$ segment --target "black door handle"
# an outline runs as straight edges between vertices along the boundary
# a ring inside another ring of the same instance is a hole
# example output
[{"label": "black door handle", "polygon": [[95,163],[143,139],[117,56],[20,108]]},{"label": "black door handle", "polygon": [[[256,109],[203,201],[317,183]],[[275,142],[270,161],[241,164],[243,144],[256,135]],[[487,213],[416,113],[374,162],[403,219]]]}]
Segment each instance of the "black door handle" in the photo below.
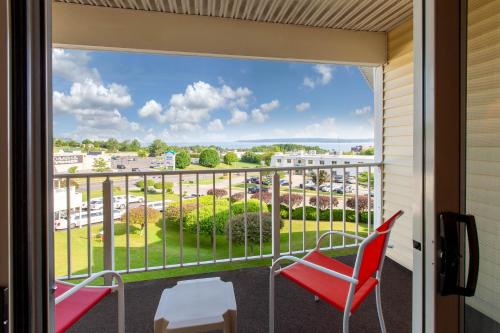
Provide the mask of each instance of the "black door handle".
[{"label": "black door handle", "polygon": [[[473,296],[476,288],[479,270],[479,245],[476,225],[474,216],[448,212],[440,214],[440,226],[441,248],[440,259],[441,263],[440,272],[440,283],[441,295],[452,295]],[[460,255],[460,231],[460,223],[465,223],[468,238],[469,252],[469,268],[467,276],[467,282],[465,287],[460,285],[460,265],[462,261]]]}]

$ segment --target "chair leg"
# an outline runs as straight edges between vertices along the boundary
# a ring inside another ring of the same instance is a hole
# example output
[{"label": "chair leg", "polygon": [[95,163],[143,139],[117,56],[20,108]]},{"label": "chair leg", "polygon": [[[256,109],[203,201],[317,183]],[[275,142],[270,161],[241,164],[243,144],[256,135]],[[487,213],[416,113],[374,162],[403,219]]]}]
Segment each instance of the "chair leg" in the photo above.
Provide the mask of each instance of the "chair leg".
[{"label": "chair leg", "polygon": [[348,311],[344,311],[343,322],[343,333],[348,333],[349,331],[349,321],[350,315]]},{"label": "chair leg", "polygon": [[123,282],[119,281],[121,282],[118,285],[117,291],[118,305],[118,333],[125,333],[125,308],[124,291],[124,287]]},{"label": "chair leg", "polygon": [[375,289],[376,295],[376,303],[378,316],[380,324],[381,331],[382,333],[386,333],[386,329],[382,311],[381,296],[380,287],[380,283],[376,285],[376,291]]},{"label": "chair leg", "polygon": [[269,286],[269,333],[274,333],[274,327],[275,323],[274,321],[275,301],[275,291],[274,293],[275,285],[275,278],[273,269],[270,269]]}]

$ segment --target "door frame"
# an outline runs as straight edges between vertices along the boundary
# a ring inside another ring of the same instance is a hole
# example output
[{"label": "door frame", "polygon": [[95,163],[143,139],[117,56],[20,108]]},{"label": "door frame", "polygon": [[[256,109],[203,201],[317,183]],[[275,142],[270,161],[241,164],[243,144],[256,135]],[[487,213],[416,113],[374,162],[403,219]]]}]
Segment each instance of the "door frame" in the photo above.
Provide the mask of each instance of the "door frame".
[{"label": "door frame", "polygon": [[[440,265],[438,252],[440,247],[439,230],[439,213],[447,211],[460,213],[463,208],[463,172],[461,166],[463,158],[463,114],[465,106],[463,92],[464,83],[463,70],[464,66],[463,51],[463,0],[414,0],[414,69],[415,73],[414,130],[414,171],[417,197],[413,208],[414,224],[414,231],[413,326],[413,332],[460,332],[460,318],[461,302],[459,296],[440,296],[439,291],[439,275]],[[423,325],[417,321],[421,315]],[[418,250],[419,244],[422,251]]]}]

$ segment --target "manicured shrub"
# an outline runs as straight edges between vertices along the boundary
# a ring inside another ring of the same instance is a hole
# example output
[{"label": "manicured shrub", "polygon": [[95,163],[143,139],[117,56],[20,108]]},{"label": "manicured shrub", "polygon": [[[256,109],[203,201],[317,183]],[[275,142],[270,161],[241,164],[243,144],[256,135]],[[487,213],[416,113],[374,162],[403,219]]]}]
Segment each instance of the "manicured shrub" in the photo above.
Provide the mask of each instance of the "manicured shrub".
[{"label": "manicured shrub", "polygon": [[233,202],[242,201],[244,198],[244,192],[238,192],[231,195],[231,201]]},{"label": "manicured shrub", "polygon": [[[167,223],[179,224],[180,214],[180,209],[178,204],[172,204],[170,205],[169,205],[165,212],[165,216]],[[192,202],[186,202],[188,203],[183,203],[183,219],[185,222],[186,216],[186,214],[190,213],[196,209],[196,204]]]},{"label": "manicured shrub", "polygon": [[[322,210],[329,209],[330,205],[330,197],[328,196],[319,196],[319,209]],[[316,196],[312,196],[309,200],[309,204],[314,207],[316,207],[316,200],[317,200]],[[337,207],[338,205],[338,200],[336,197],[332,197],[332,207]]]},{"label": "manicured shrub", "polygon": [[[306,220],[316,220],[316,207],[306,206]],[[342,209],[332,209],[332,221],[343,221],[343,213]],[[303,207],[298,207],[292,211],[292,219],[298,220],[302,220],[303,216]],[[330,212],[329,208],[324,210],[320,210],[319,215],[319,221],[330,221]],[[355,211],[350,209],[346,209],[346,222],[355,222]],[[367,223],[368,217],[368,212],[360,212],[359,217],[359,223]],[[288,207],[282,206],[280,210],[281,217],[284,219],[288,219]],[[373,212],[371,212],[371,220],[373,223]]]},{"label": "manicured shrub", "polygon": [[[145,222],[144,213],[144,206],[139,206],[141,207],[137,207],[129,209],[129,224],[140,225],[141,234],[144,227]],[[156,223],[161,218],[162,214],[157,210],[149,207],[146,209],[147,213],[147,217],[148,223]],[[126,213],[124,213],[121,218],[122,222],[126,222]]]},{"label": "manicured shrub", "polygon": [[[368,196],[366,195],[360,195],[362,196],[358,196],[358,208],[359,212],[363,212],[368,210]],[[355,197],[351,197],[346,200],[346,206],[354,210],[356,205]],[[373,201],[374,200],[370,199],[370,207],[373,208]]]},{"label": "manicured shrub", "polygon": [[214,188],[216,189],[211,189],[207,190],[207,195],[213,196],[214,194],[216,198],[219,199],[223,197],[227,196],[228,193],[227,190],[218,188]]},{"label": "manicured shrub", "polygon": [[[245,244],[245,224],[247,232],[246,237],[247,241],[250,246],[250,252],[252,256],[254,253],[254,246],[258,246],[260,243],[260,214],[257,212],[247,213],[245,222],[245,214],[236,215],[232,220],[232,240],[234,244]],[[272,215],[269,213],[262,213],[262,240],[264,244],[272,240]],[[226,236],[229,240],[229,223],[226,227]],[[280,230],[283,226],[283,222],[280,218]]]},{"label": "manicured shrub", "polygon": [[284,205],[288,206],[290,199],[291,207],[294,208],[295,208],[299,206],[303,203],[303,196],[299,194],[293,193],[290,196],[290,198],[288,194],[284,194],[280,196],[280,203],[284,204]]},{"label": "manicured shrub", "polygon": [[[266,192],[262,192],[262,201],[267,204],[271,204],[272,202],[272,193]],[[252,194],[251,197],[253,199],[260,200],[260,192],[259,192]]]},{"label": "manicured shrub", "polygon": [[[144,189],[144,180],[142,179],[135,183],[136,187],[141,188],[139,189]],[[147,181],[147,185],[148,187],[153,186],[155,185],[155,181],[152,179],[148,179]]]},{"label": "manicured shrub", "polygon": [[[212,234],[214,223],[213,206],[210,204],[201,206],[199,212],[199,218],[200,234],[212,236]],[[229,200],[217,200],[216,203],[215,224],[216,234],[223,234],[225,230],[225,227],[229,219]],[[192,233],[196,233],[197,228],[196,211],[192,211],[186,215],[186,218],[184,224],[184,228]],[[245,210],[244,202],[237,202],[232,205],[232,216],[235,216],[239,214],[243,214]],[[247,212],[259,212],[259,201],[253,199],[247,200]],[[267,206],[263,204],[262,209],[263,213],[268,212]]]}]

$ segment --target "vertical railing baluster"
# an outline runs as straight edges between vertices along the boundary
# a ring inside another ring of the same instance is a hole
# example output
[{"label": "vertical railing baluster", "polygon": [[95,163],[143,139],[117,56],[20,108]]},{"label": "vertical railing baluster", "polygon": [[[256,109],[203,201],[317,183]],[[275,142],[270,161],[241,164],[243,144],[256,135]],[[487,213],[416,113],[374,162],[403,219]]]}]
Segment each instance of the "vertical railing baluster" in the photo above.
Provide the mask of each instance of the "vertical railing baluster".
[{"label": "vertical railing baluster", "polygon": [[289,250],[289,254],[292,254],[292,217],[293,213],[292,206],[292,197],[291,199],[292,193],[292,170],[289,170],[288,173],[289,177],[288,196],[288,204],[289,224],[289,238],[288,242]]},{"label": "vertical railing baluster", "polygon": [[[343,191],[342,189],[343,197],[343,206],[342,219],[343,223],[342,228],[342,232],[345,233],[346,231],[346,171],[347,173],[345,165],[342,170],[343,174],[342,178],[343,180]],[[342,237],[342,244],[344,248],[346,244],[346,240],[344,234]]]},{"label": "vertical railing baluster", "polygon": [[212,180],[213,178],[213,185],[212,183],[213,189],[213,207],[212,236],[212,243],[213,261],[215,264],[216,260],[216,198],[215,193],[216,195],[215,184],[216,179],[215,175],[215,171],[213,174]]},{"label": "vertical railing baluster", "polygon": [[[358,179],[359,173],[359,169],[356,165],[355,172],[356,172],[356,176],[355,180],[356,182],[355,201],[355,235],[358,236],[359,230],[359,183]],[[358,240],[356,237],[355,244],[358,244]]]},{"label": "vertical railing baluster", "polygon": [[126,231],[126,268],[127,272],[130,272],[130,228],[129,230],[130,224],[129,203],[129,179],[128,175],[126,175],[125,182],[125,186],[126,208],[126,227],[125,225]]},{"label": "vertical railing baluster", "polygon": [[306,252],[306,169],[302,169],[303,177],[303,225],[302,245],[302,248],[303,252]]},{"label": "vertical railing baluster", "polygon": [[89,277],[92,273],[92,252],[91,233],[91,229],[90,198],[91,194],[90,185],[90,177],[88,176],[87,175],[86,180],[87,196],[86,200],[87,204],[87,248],[88,270]]},{"label": "vertical railing baluster", "polygon": [[319,205],[320,207],[319,199],[320,201],[319,194],[319,184],[320,174],[320,170],[321,169],[317,168],[316,172],[316,185],[315,183],[316,189],[316,244],[319,238],[319,237],[320,217],[319,215],[320,213]]},{"label": "vertical railing baluster", "polygon": [[280,176],[276,170],[272,179],[272,249],[273,259],[276,260],[280,257],[280,224],[281,220],[280,211]]},{"label": "vertical railing baluster", "polygon": [[367,232],[368,236],[370,234],[371,216],[371,173],[371,168],[369,165],[368,170],[368,175],[367,179],[368,187],[368,208],[367,227]]},{"label": "vertical railing baluster", "polygon": [[231,263],[232,259],[232,196],[232,175],[230,171],[228,177],[229,189],[229,213],[228,230],[229,250],[229,260]]},{"label": "vertical railing baluster", "polygon": [[247,235],[248,237],[247,228],[247,173],[245,170],[244,175],[245,180],[244,183],[244,246],[245,260],[249,259],[248,258],[248,242]]},{"label": "vertical railing baluster", "polygon": [[259,171],[259,246],[260,256],[262,259],[263,253],[263,243],[262,224],[262,208],[263,210],[262,203],[262,195],[263,191],[262,176],[262,171]]},{"label": "vertical railing baluster", "polygon": [[[108,176],[103,183],[103,237],[104,265],[104,270],[114,270],[115,266],[114,249],[114,223],[113,182]],[[113,278],[108,275],[104,277],[104,284],[108,286],[112,285]]]},{"label": "vertical railing baluster", "polygon": [[166,226],[165,213],[166,209],[165,204],[165,174],[162,174],[162,248],[163,264],[163,268],[166,268],[167,263],[166,242]]},{"label": "vertical railing baluster", "polygon": [[68,275],[68,279],[71,278],[72,273],[71,256],[71,209],[70,188],[70,179],[68,176],[66,179],[66,208],[67,230],[67,263]]},{"label": "vertical railing baluster", "polygon": [[144,267],[147,272],[148,269],[148,194],[147,196],[148,191],[147,176],[148,175],[144,174],[144,237],[145,246],[144,253]]},{"label": "vertical railing baluster", "polygon": [[183,210],[182,203],[183,205],[182,196],[182,175],[183,174],[179,173],[179,219],[180,217],[179,224],[180,224],[179,229],[180,238],[179,245],[180,255],[179,259],[179,263],[182,268],[183,264],[183,214]]},{"label": "vertical railing baluster", "polygon": [[[330,191],[329,206],[330,210],[329,215],[330,228],[330,232],[332,231],[333,231],[333,169],[331,166],[330,171]],[[332,238],[332,234],[330,233],[329,238],[329,245],[330,249],[332,248],[333,244]]]},{"label": "vertical railing baluster", "polygon": [[199,207],[199,175],[200,174],[196,173],[196,224],[197,222],[196,229],[196,234],[197,254],[197,262],[199,265],[200,261],[200,234]]}]

